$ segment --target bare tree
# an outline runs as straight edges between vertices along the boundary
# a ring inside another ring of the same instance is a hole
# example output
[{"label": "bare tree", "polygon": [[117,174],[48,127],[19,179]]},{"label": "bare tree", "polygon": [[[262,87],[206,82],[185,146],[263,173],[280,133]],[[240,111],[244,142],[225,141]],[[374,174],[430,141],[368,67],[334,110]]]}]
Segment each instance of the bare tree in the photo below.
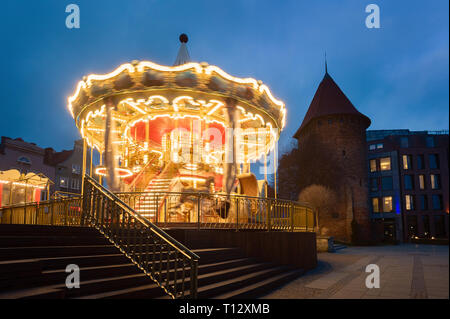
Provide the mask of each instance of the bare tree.
[{"label": "bare tree", "polygon": [[320,217],[332,213],[337,201],[337,196],[335,192],[330,188],[326,187],[322,185],[312,184],[302,190],[299,196],[299,201],[309,203],[317,212],[317,221],[319,230],[319,234],[326,235],[327,231],[320,223]]}]

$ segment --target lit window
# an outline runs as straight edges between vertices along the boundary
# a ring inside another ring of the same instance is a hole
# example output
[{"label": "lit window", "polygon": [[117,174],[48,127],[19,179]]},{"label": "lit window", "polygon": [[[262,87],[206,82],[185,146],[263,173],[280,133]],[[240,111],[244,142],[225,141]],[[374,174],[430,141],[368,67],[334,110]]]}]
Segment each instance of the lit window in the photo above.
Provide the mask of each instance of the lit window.
[{"label": "lit window", "polygon": [[425,175],[419,175],[419,187],[421,190],[425,189]]},{"label": "lit window", "polygon": [[383,147],[383,143],[378,143],[376,146],[377,149],[382,149]]},{"label": "lit window", "polygon": [[379,199],[377,198],[372,198],[372,204],[373,212],[375,213],[379,213],[380,211],[379,203]]},{"label": "lit window", "polygon": [[436,174],[430,174],[430,178],[431,186],[432,189],[440,189],[440,175]]},{"label": "lit window", "polygon": [[60,181],[59,183],[60,187],[65,188],[69,187],[68,186],[68,178],[66,177],[60,177]]},{"label": "lit window", "polygon": [[376,145],[375,144],[371,144],[370,146],[369,144],[369,150],[375,150],[376,149]]},{"label": "lit window", "polygon": [[387,196],[389,197],[383,197],[383,212],[392,212],[393,209],[392,196]]},{"label": "lit window", "polygon": [[377,170],[376,159],[372,159],[371,161],[370,159],[370,172],[376,172]]},{"label": "lit window", "polygon": [[414,208],[414,204],[413,195],[405,195],[405,206],[406,210],[413,210]]},{"label": "lit window", "polygon": [[403,155],[402,157],[403,165],[403,169],[406,170],[412,169],[411,160],[411,155]]},{"label": "lit window", "polygon": [[389,157],[385,157],[387,158],[380,158],[380,167],[381,171],[386,171],[391,170],[391,158]]}]

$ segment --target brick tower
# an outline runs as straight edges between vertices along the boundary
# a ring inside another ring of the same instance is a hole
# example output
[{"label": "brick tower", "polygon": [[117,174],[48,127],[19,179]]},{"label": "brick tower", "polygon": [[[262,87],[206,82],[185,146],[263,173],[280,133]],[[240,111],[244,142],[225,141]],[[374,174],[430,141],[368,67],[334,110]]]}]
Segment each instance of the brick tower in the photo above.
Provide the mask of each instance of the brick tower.
[{"label": "brick tower", "polygon": [[333,80],[326,70],[325,75],[318,88],[300,127],[294,136],[298,141],[300,180],[300,191],[313,184],[323,185],[334,190],[336,199],[329,212],[319,215],[319,224],[324,234],[346,242],[370,242],[370,234],[366,160],[366,137],[365,132],[371,122],[369,118],[358,111]]}]

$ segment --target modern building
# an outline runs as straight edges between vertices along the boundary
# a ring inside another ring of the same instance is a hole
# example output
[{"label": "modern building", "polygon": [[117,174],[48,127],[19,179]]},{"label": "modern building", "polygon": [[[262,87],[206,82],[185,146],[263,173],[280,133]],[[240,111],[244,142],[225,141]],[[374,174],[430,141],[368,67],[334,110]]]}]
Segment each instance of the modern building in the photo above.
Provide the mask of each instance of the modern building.
[{"label": "modern building", "polygon": [[412,131],[405,129],[401,130],[369,130],[366,135],[367,143],[369,186],[371,218],[381,231],[383,239],[387,241],[408,241],[413,238],[448,238],[449,234],[449,136],[448,131]]},{"label": "modern building", "polygon": [[326,71],[325,75],[318,88],[300,127],[294,136],[298,141],[298,167],[301,172],[298,181],[301,191],[314,184],[325,186],[334,191],[336,200],[333,204],[333,212],[325,214],[319,212],[319,223],[322,235],[328,235],[345,242],[367,242],[371,240],[370,230],[367,181],[365,136],[367,127],[372,123],[369,118],[357,110]]}]

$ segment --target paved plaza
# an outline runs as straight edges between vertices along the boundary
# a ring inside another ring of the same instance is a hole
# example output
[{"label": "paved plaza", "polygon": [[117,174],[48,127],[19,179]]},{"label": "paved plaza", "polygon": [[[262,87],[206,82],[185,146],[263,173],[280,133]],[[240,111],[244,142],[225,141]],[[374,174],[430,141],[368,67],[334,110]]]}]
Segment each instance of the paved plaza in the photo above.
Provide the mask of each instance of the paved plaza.
[{"label": "paved plaza", "polygon": [[[433,299],[449,299],[449,246],[444,246],[406,244],[402,245],[367,247],[350,247],[340,250],[335,253],[318,253],[318,267],[298,279],[263,297],[277,299],[281,298],[292,299],[304,298],[317,299]],[[379,266],[380,272],[380,288],[367,288],[365,284],[366,278],[369,274],[364,271],[368,264],[375,264]]]}]

